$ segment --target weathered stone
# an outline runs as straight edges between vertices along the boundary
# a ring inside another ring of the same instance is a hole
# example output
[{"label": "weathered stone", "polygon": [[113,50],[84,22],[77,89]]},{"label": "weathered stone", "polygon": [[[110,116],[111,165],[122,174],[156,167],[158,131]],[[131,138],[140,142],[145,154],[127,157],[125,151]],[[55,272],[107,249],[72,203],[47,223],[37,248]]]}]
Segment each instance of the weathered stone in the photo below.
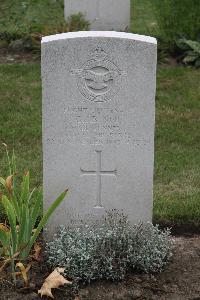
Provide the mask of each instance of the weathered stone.
[{"label": "weathered stone", "polygon": [[75,218],[81,218],[89,214],[100,216],[107,210],[114,209],[123,210],[133,224],[142,221],[151,221],[152,217],[153,163],[154,153],[154,103],[156,83],[156,42],[154,38],[125,33],[105,32],[77,32],[45,37],[42,41],[42,71],[43,93],[43,142],[44,164],[44,203],[47,208],[53,199],[68,186],[70,191],[69,196],[56,212],[49,223],[49,231],[54,232],[57,225],[66,224],[70,217]]},{"label": "weathered stone", "polygon": [[90,30],[110,30],[123,31],[127,31],[130,24],[130,0],[65,0],[65,18],[68,19],[70,15],[78,14],[80,11],[90,23]]}]

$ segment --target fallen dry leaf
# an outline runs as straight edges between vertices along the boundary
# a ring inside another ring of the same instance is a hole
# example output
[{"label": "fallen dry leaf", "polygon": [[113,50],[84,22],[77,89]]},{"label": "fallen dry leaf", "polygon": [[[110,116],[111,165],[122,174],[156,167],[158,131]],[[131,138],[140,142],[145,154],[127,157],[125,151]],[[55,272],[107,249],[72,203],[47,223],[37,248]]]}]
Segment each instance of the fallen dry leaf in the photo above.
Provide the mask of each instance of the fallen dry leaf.
[{"label": "fallen dry leaf", "polygon": [[5,224],[4,223],[0,223],[0,230],[6,232],[10,232],[10,228]]},{"label": "fallen dry leaf", "polygon": [[28,176],[29,175],[29,171],[27,170],[24,171],[24,176]]},{"label": "fallen dry leaf", "polygon": [[56,268],[45,280],[40,290],[38,290],[38,294],[42,295],[41,296],[41,297],[45,296],[49,297],[54,298],[52,294],[52,293],[51,289],[56,288],[65,284],[71,284],[73,283],[69,281],[62,276],[61,273],[64,273],[65,268]]},{"label": "fallen dry leaf", "polygon": [[74,300],[81,300],[80,296],[76,296]]},{"label": "fallen dry leaf", "polygon": [[6,186],[9,191],[12,191],[12,183],[13,175],[11,175],[7,177],[6,182]]},{"label": "fallen dry leaf", "polygon": [[39,243],[35,243],[34,246],[34,252],[33,257],[36,261],[40,262],[44,260],[43,259],[41,255],[41,252],[42,248],[40,244]]},{"label": "fallen dry leaf", "polygon": [[31,265],[30,263],[26,268],[25,268],[23,264],[20,262],[19,261],[16,265],[16,268],[17,266],[20,270],[20,272],[16,272],[16,276],[18,276],[22,275],[23,278],[25,283],[25,287],[28,287],[28,274],[27,276],[29,269],[30,271]]}]

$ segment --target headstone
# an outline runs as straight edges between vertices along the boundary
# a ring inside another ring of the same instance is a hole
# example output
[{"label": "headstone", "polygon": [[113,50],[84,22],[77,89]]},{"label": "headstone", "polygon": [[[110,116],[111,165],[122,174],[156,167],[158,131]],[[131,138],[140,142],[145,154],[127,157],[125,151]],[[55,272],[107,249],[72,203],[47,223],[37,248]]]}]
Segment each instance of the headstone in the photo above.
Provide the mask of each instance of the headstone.
[{"label": "headstone", "polygon": [[69,219],[69,214],[73,218],[83,218],[87,215],[102,215],[106,210],[116,209],[124,212],[133,224],[142,221],[151,221],[152,215],[153,168],[154,156],[154,125],[156,77],[156,42],[154,38],[127,33],[105,32],[79,32],[77,33],[66,33],[42,38],[43,124],[44,201],[46,207],[68,186],[70,193],[52,218],[49,227],[49,231],[54,232],[57,225],[66,224]]},{"label": "headstone", "polygon": [[84,16],[86,20],[90,21],[90,30],[108,30],[123,31],[127,31],[129,27],[130,23],[130,0],[65,0],[65,15],[66,21],[72,15],[77,14],[81,12]]}]

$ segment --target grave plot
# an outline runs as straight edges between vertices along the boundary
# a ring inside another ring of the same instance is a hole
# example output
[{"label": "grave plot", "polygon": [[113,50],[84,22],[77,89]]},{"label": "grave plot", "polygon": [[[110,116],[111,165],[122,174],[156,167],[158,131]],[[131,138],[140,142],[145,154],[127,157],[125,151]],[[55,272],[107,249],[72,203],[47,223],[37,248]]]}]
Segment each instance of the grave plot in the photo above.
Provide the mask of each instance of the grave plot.
[{"label": "grave plot", "polygon": [[69,218],[83,218],[87,215],[102,215],[106,210],[116,209],[124,212],[129,218],[133,224],[142,221],[152,221],[152,213],[153,168],[154,156],[154,128],[156,73],[156,40],[153,38],[123,33],[108,33],[88,32],[86,33],[69,33],[44,38],[42,42],[42,71],[43,93],[43,136],[44,170],[44,197],[45,207],[48,207],[55,194],[61,192],[67,184],[71,192],[66,202],[61,205],[49,225],[52,232],[61,224],[66,224]]}]

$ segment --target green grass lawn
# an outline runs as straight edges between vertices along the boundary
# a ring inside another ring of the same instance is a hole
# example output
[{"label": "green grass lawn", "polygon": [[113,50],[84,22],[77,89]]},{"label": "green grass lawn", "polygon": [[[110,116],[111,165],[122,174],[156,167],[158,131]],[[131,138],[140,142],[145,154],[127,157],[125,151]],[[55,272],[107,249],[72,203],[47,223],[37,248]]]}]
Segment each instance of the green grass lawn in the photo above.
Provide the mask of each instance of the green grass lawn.
[{"label": "green grass lawn", "polygon": [[[200,159],[199,151],[200,145],[200,98],[199,71],[189,68],[188,67],[159,67],[158,74],[156,110],[156,137],[155,160],[154,203],[154,219],[157,221],[170,221],[178,223],[184,222],[197,223],[200,221]],[[0,124],[0,141],[8,144],[10,149],[15,148],[17,156],[19,169],[30,169],[33,177],[32,184],[42,184],[41,133],[41,95],[40,64],[28,64],[26,65],[0,65],[0,84],[1,88],[0,101],[1,105]],[[6,162],[3,145],[0,149],[0,169],[1,173],[6,174]]]},{"label": "green grass lawn", "polygon": [[[14,38],[22,36],[29,32],[48,32],[55,31],[52,29],[58,28],[58,29],[62,28],[63,24],[65,23],[64,18],[64,0],[0,0],[0,33],[6,33]],[[144,34],[153,35],[157,33],[157,29],[155,19],[153,12],[152,6],[151,4],[152,0],[131,0],[131,14],[132,18],[131,27],[131,31],[137,33]]]},{"label": "green grass lawn", "polygon": [[0,33],[6,33],[14,37],[20,36],[20,37],[29,32],[42,32],[44,29],[50,32],[50,28],[54,28],[59,27],[63,24],[64,20],[64,0],[9,0],[0,0]]},{"label": "green grass lawn", "polygon": [[[41,111],[41,93],[40,72],[40,68],[39,64],[34,64],[32,65],[0,65],[0,84],[1,88],[0,99],[1,107],[0,120],[0,138],[1,142],[5,142],[9,147],[11,151],[14,146],[17,155],[18,167],[21,170],[30,169],[33,176],[33,184],[41,184],[42,179],[42,175],[41,171],[42,167],[41,150],[41,124],[42,120]],[[7,164],[4,148],[1,144],[0,147],[0,173],[6,174]]]},{"label": "green grass lawn", "polygon": [[158,29],[153,7],[152,2],[154,0],[131,0],[131,32],[136,33],[148,35],[157,36],[158,32]]},{"label": "green grass lawn", "polygon": [[[199,83],[200,71],[191,68],[162,66],[158,68],[158,76],[156,110],[156,132],[154,198],[154,220],[161,221],[200,223],[200,157],[199,153],[200,143],[200,87]],[[32,176],[32,185],[42,184],[41,107],[41,95],[40,64],[18,65],[0,65],[0,85],[1,89],[0,98],[0,141],[8,144],[11,150],[14,146],[17,156],[19,170],[30,169]],[[28,31],[39,32],[46,28],[47,32],[62,25],[64,21],[63,12],[63,0],[0,0],[0,33],[5,32],[11,35],[24,34]],[[136,33],[152,35],[157,35],[158,30],[151,4],[152,0],[132,0],[132,14],[131,31]],[[3,146],[0,145],[0,174],[6,175],[6,162]]]}]

